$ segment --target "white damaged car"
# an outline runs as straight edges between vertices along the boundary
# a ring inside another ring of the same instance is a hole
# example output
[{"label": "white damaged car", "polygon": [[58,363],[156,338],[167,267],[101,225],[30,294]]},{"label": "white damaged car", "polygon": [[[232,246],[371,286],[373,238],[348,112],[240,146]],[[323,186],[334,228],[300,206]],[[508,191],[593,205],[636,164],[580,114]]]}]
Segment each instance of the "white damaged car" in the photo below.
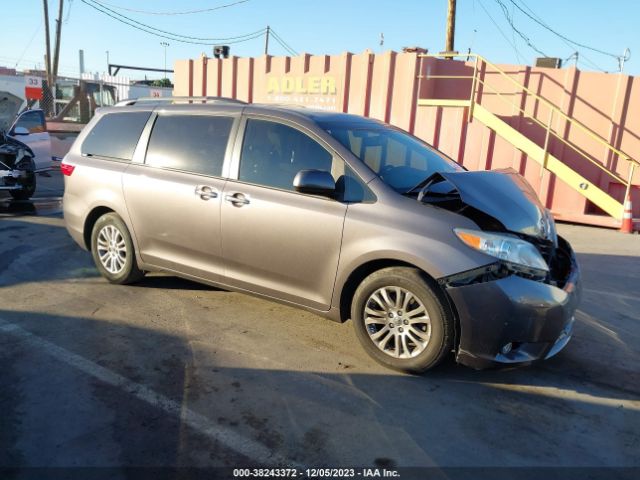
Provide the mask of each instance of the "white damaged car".
[{"label": "white damaged car", "polygon": [[11,93],[0,91],[0,190],[9,191],[13,198],[21,200],[29,199],[35,193],[36,185],[36,173],[50,170],[52,166],[51,139],[46,127],[44,112],[40,110],[26,110],[20,111],[24,101]]}]

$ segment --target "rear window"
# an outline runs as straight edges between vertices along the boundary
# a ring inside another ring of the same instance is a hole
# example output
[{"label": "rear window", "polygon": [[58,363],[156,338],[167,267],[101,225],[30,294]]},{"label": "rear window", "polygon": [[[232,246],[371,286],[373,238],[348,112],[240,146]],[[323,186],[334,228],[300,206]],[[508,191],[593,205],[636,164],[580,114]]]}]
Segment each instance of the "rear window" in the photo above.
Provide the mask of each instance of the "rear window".
[{"label": "rear window", "polygon": [[111,158],[130,161],[132,157],[142,131],[149,117],[151,112],[124,112],[120,113],[111,113],[103,116],[89,133],[83,143],[81,149],[83,155],[108,157]]},{"label": "rear window", "polygon": [[156,119],[149,142],[145,163],[152,166],[175,169],[193,173],[214,176],[221,176],[225,154],[233,121],[231,117],[195,115],[161,115]]}]

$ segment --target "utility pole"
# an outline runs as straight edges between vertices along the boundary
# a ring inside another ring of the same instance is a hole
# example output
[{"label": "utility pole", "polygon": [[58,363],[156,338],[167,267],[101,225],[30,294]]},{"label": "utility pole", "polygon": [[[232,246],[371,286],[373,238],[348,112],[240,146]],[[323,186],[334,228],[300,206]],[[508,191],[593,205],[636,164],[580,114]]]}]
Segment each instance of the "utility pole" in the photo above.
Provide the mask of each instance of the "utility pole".
[{"label": "utility pole", "polygon": [[53,61],[52,82],[52,87],[54,86],[58,72],[59,60],[60,45],[61,37],[61,29],[63,13],[63,8],[64,4],[63,0],[59,0],[59,4],[58,17],[56,20],[56,36],[54,57]]},{"label": "utility pole", "polygon": [[271,26],[267,25],[266,30],[265,44],[265,48],[264,51],[265,55],[268,55],[269,40],[270,34],[270,27]]},{"label": "utility pole", "polygon": [[50,38],[49,25],[48,4],[48,0],[43,0],[44,16],[45,31],[46,53],[45,64],[46,76],[48,86],[51,86],[51,57]]},{"label": "utility pole", "polygon": [[456,0],[448,0],[448,8],[447,21],[446,36],[445,53],[455,53],[454,46],[455,28],[456,6]]},{"label": "utility pole", "polygon": [[106,55],[107,65],[107,70],[109,75],[111,75],[110,62],[109,53],[108,49],[106,52],[105,50]]}]

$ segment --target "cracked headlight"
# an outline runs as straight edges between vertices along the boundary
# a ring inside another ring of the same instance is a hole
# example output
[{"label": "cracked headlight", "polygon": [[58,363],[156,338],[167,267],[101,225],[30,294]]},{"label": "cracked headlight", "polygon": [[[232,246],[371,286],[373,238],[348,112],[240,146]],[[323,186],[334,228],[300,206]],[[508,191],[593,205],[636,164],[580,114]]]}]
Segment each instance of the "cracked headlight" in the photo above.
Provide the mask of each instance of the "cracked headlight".
[{"label": "cracked headlight", "polygon": [[533,244],[511,235],[492,233],[488,233],[483,231],[455,228],[454,232],[466,245],[477,250],[513,265],[533,270],[537,273],[544,275],[549,271],[549,267],[539,252]]}]

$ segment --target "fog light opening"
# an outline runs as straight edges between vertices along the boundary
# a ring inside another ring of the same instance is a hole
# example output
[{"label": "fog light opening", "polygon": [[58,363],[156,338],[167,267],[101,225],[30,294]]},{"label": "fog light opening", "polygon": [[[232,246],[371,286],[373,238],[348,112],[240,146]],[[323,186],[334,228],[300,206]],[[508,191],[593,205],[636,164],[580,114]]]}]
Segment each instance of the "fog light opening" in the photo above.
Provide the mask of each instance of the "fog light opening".
[{"label": "fog light opening", "polygon": [[506,355],[512,350],[513,346],[511,342],[508,343],[501,347],[501,353],[504,355]]}]

